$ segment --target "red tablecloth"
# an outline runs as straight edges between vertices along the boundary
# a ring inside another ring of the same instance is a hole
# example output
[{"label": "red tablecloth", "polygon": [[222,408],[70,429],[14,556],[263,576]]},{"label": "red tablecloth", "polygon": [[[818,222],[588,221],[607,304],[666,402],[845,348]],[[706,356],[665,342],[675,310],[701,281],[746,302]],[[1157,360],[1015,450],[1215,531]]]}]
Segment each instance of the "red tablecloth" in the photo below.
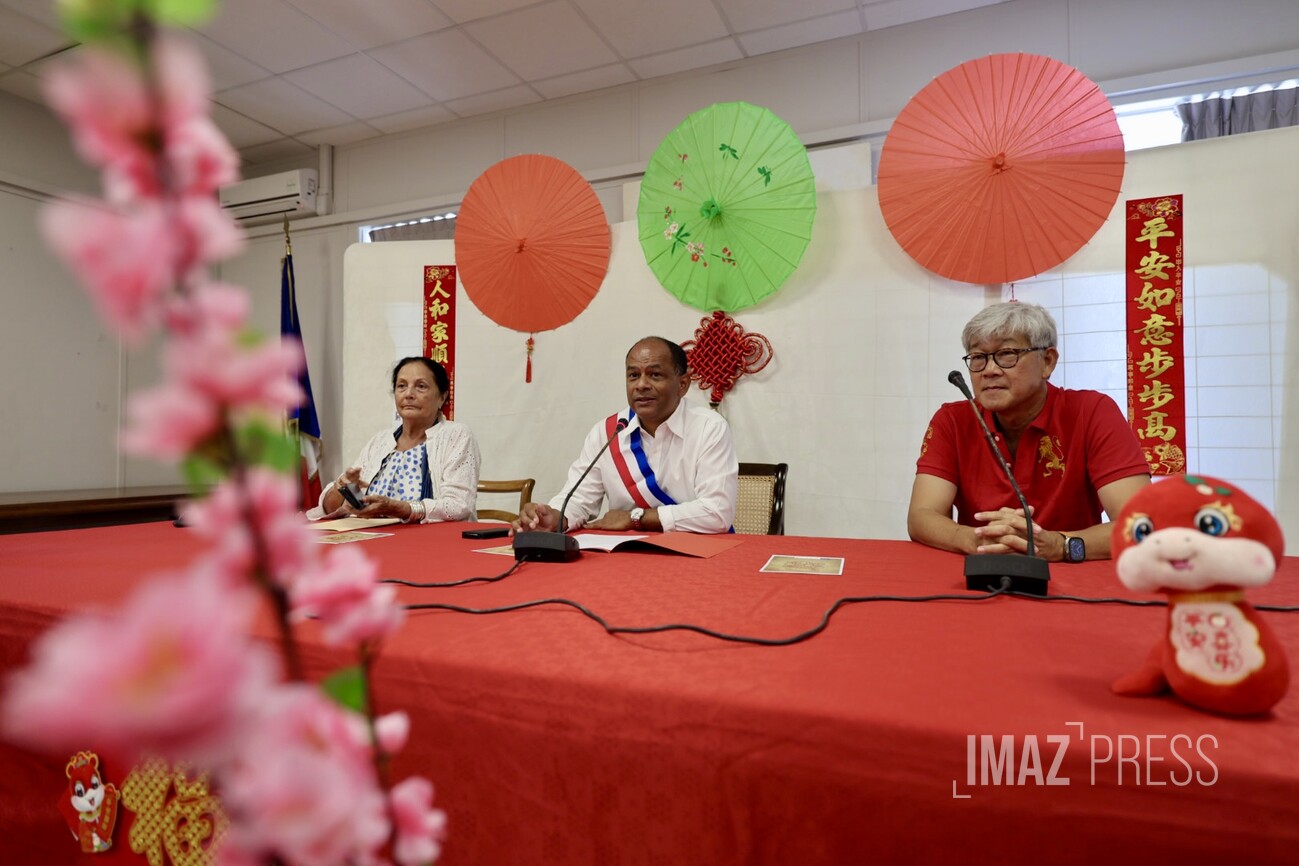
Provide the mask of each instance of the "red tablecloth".
[{"label": "red tablecloth", "polygon": [[[986,601],[872,602],[843,607],[822,634],[786,648],[733,644],[686,632],[612,637],[580,613],[557,605],[488,616],[416,611],[378,665],[376,691],[382,709],[405,707],[413,717],[412,741],[396,764],[396,778],[414,771],[431,777],[450,820],[446,864],[818,864],[983,861],[1022,863],[1295,862],[1299,836],[1299,688],[1263,720],[1233,720],[1200,713],[1173,700],[1114,697],[1108,683],[1140,664],[1163,628],[1164,609],[1000,598]],[[643,553],[588,554],[573,564],[528,564],[499,584],[401,591],[407,603],[440,602],[486,608],[551,597],[579,601],[614,625],[690,623],[733,634],[779,638],[807,630],[840,596],[965,594],[961,558],[903,542],[747,536],[741,545],[710,559]],[[165,523],[0,537],[0,664],[16,665],[33,635],[66,611],[120,598],[143,574],[182,563],[194,552],[192,536]],[[81,858],[53,805],[63,789],[63,756],[38,758],[0,746],[0,852],[4,863],[72,863]],[[393,536],[362,542],[390,577],[436,582],[502,572],[512,560],[475,551],[501,542],[461,540],[461,525],[393,528]],[[1052,595],[1126,596],[1109,563],[1053,566]],[[772,553],[845,557],[843,576],[763,574],[758,571]],[[1255,603],[1299,604],[1299,560],[1287,558],[1275,583],[1250,596]],[[985,742],[1013,749],[1011,784],[979,784]],[[1299,663],[1299,613],[1268,616],[1294,661]],[[1044,785],[1020,771],[1023,753],[1038,746]],[[307,656],[316,671],[331,665],[332,653],[309,641]],[[975,784],[969,782],[966,754],[973,736]]]}]

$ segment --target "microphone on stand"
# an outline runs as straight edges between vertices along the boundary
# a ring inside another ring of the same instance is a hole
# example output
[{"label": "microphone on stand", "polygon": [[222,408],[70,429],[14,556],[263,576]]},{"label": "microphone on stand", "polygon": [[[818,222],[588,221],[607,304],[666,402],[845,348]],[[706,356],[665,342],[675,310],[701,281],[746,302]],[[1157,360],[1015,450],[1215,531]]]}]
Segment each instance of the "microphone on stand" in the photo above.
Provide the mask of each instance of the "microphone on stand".
[{"label": "microphone on stand", "polygon": [[566,508],[574,493],[605,452],[628,425],[628,420],[619,418],[614,431],[566,495],[560,510],[558,526],[555,531],[532,531],[516,533],[513,544],[516,560],[551,562],[569,562],[578,559],[581,553],[578,541],[564,532]]},{"label": "microphone on stand", "polygon": [[973,410],[987,442],[1010,484],[1024,512],[1027,528],[1027,555],[1011,554],[972,554],[966,556],[964,573],[968,590],[995,590],[1001,587],[1003,578],[1010,578],[1010,590],[1045,597],[1049,580],[1049,565],[1046,560],[1036,557],[1033,524],[1028,504],[1010,468],[1000,450],[961,372],[953,369],[947,379],[962,392]]}]

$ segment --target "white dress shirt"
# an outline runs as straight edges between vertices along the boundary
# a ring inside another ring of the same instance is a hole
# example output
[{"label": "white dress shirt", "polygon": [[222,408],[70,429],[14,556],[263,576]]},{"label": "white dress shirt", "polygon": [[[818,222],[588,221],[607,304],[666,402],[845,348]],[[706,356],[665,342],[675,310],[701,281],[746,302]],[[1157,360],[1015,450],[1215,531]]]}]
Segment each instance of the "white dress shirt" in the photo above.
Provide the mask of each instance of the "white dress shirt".
[{"label": "white dress shirt", "polygon": [[[729,532],[734,518],[738,481],[738,462],[729,427],[723,417],[712,409],[693,407],[683,398],[672,415],[659,425],[653,437],[641,428],[642,445],[660,488],[679,504],[658,507],[657,513],[664,531],[676,530],[707,534]],[[618,473],[612,454],[606,451],[572,495],[566,515],[570,528],[576,529],[599,516],[602,502],[608,501],[608,509],[629,511],[637,506]],[[560,493],[549,502],[557,512],[583,472],[608,439],[603,419],[591,429]],[[619,436],[621,441],[641,425],[637,416]]]}]

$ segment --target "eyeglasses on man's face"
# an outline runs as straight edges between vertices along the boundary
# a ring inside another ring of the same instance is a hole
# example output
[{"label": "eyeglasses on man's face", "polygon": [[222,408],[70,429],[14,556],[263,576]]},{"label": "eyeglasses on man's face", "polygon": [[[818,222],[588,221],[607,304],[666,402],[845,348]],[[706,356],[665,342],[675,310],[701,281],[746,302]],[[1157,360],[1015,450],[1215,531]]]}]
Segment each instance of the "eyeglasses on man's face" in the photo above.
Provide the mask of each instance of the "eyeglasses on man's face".
[{"label": "eyeglasses on man's face", "polygon": [[991,356],[998,367],[1005,369],[1014,368],[1017,364],[1021,355],[1037,351],[1043,351],[1050,347],[1044,346],[1024,348],[1006,348],[1000,349],[993,353],[985,353],[979,352],[968,354],[962,358],[970,372],[981,372],[986,368],[988,360]]}]

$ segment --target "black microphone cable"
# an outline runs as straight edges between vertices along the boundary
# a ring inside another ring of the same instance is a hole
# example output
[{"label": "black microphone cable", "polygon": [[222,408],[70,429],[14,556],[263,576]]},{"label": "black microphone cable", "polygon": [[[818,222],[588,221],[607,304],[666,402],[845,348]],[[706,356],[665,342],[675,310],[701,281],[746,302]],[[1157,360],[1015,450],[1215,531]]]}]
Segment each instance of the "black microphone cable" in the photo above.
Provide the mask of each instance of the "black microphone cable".
[{"label": "black microphone cable", "polygon": [[490,583],[502,580],[509,576],[523,564],[524,560],[515,560],[510,568],[498,575],[490,577],[472,577],[450,582],[417,582],[394,578],[379,579],[378,583],[387,583],[419,588],[441,588],[454,587],[476,583]]},{"label": "black microphone cable", "polygon": [[922,602],[947,600],[965,602],[980,601],[1006,594],[1010,587],[1010,577],[1003,577],[999,587],[982,594],[938,594],[923,596],[894,596],[886,595],[839,598],[828,608],[817,625],[803,632],[784,638],[769,638],[733,635],[692,624],[678,623],[649,626],[612,626],[601,616],[578,602],[562,598],[539,599],[495,608],[475,608],[439,603],[424,603],[403,605],[406,610],[440,610],[477,615],[492,615],[554,604],[572,608],[598,624],[610,635],[627,634],[647,634],[671,631],[688,631],[723,641],[768,646],[787,646],[807,640],[825,630],[835,612],[846,605],[870,602]]},{"label": "black microphone cable", "polygon": [[[614,626],[601,616],[580,603],[564,598],[539,599],[493,608],[475,608],[443,603],[419,603],[403,605],[405,610],[437,610],[474,615],[489,615],[530,609],[548,605],[558,605],[571,608],[599,625],[610,635],[659,633],[671,631],[687,631],[726,642],[778,647],[799,643],[819,634],[827,628],[834,614],[841,608],[849,605],[872,602],[893,602],[906,603],[940,601],[977,602],[1001,596],[1020,598],[1041,602],[1057,601],[1090,604],[1115,604],[1139,607],[1167,607],[1167,601],[1158,599],[1146,600],[1111,597],[1043,596],[1011,590],[1011,578],[1001,577],[999,587],[980,594],[935,594],[920,596],[901,596],[885,595],[840,597],[825,612],[816,626],[785,638],[767,638],[729,634],[689,623],[675,623],[647,626]],[[1277,612],[1299,612],[1299,606],[1272,606],[1256,605],[1255,610]],[[484,578],[473,578],[468,580],[445,584],[426,584],[422,586],[456,586]],[[512,572],[513,568],[501,576],[485,580],[499,580]],[[402,581],[390,581],[420,586]]]}]

